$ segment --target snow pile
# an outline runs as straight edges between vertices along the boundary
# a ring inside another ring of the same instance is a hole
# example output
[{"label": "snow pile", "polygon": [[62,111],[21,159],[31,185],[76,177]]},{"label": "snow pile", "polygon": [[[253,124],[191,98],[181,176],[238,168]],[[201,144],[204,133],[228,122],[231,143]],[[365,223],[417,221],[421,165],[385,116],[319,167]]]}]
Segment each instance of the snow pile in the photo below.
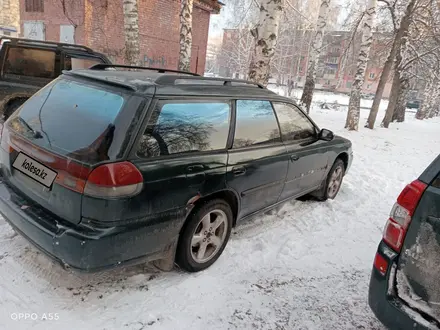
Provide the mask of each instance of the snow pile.
[{"label": "snow pile", "polygon": [[[384,329],[374,317],[367,304],[368,283],[376,248],[391,207],[402,188],[418,176],[440,151],[440,120],[418,121],[409,116],[408,122],[383,129],[368,130],[363,128],[358,132],[348,132],[343,129],[346,113],[320,109],[316,106],[310,114],[318,124],[352,140],[355,159],[337,198],[324,203],[292,201],[272,213],[259,216],[235,228],[223,256],[208,270],[193,275],[177,271],[159,274],[149,266],[140,266],[92,275],[67,273],[38,252],[21,237],[15,235],[9,226],[0,219],[0,329],[125,329],[129,330],[150,329]],[[19,313],[34,313],[37,320],[15,320]],[[57,320],[41,320],[42,313],[57,313]],[[363,123],[369,113],[363,110],[361,117]]]}]

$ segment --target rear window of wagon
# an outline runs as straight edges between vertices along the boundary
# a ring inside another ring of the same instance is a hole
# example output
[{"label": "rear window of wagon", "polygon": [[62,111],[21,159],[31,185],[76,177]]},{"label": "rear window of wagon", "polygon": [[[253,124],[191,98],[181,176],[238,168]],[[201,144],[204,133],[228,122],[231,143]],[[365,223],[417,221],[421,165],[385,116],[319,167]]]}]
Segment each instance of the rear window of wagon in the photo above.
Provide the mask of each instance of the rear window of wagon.
[{"label": "rear window of wagon", "polygon": [[14,131],[25,137],[34,144],[61,155],[88,163],[94,163],[111,159],[110,154],[117,154],[118,150],[112,150],[115,131],[115,120],[130,96],[123,93],[108,89],[104,86],[90,85],[68,79],[57,79],[30,98],[10,119],[8,125]]}]

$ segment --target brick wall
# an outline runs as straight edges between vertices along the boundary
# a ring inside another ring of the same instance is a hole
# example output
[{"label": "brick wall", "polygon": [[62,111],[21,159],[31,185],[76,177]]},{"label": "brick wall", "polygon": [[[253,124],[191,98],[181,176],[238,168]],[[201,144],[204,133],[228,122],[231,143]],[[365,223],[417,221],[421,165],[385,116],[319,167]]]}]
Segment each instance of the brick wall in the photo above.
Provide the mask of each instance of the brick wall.
[{"label": "brick wall", "polygon": [[[118,1],[104,0],[85,0],[65,1],[70,5],[66,10],[70,20],[65,15],[59,0],[46,0],[44,13],[28,13],[24,11],[24,0],[21,0],[21,8],[22,26],[24,21],[44,21],[46,29],[46,40],[60,41],[60,24],[68,24],[72,21],[77,25],[75,39],[76,43],[84,44],[107,55],[116,63],[124,63],[124,43],[122,2]],[[144,66],[159,67],[171,69],[177,69],[179,53],[179,22],[180,2],[176,0],[138,0],[139,12],[140,45],[141,60]],[[206,8],[195,6],[193,13],[193,41],[191,71],[203,74],[205,66],[210,14]]]},{"label": "brick wall", "polygon": [[83,9],[84,5],[84,0],[66,1],[66,11],[67,17],[64,13],[60,0],[44,0],[44,12],[25,12],[25,0],[20,0],[20,12],[22,37],[24,32],[24,22],[43,22],[45,29],[45,40],[52,41],[60,41],[60,25],[76,25],[75,34],[75,43],[83,43],[84,37],[84,13]]}]

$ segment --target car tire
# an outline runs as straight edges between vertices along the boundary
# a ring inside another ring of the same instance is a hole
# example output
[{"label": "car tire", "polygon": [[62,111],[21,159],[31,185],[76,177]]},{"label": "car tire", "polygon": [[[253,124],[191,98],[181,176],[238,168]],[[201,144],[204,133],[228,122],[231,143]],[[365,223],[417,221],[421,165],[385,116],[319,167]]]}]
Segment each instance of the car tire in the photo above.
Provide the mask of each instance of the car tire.
[{"label": "car tire", "polygon": [[328,199],[334,199],[337,195],[342,185],[343,178],[345,174],[345,165],[343,161],[339,158],[337,158],[329,172],[321,188],[317,191],[311,194],[311,195],[321,201],[325,201]]},{"label": "car tire", "polygon": [[183,269],[190,272],[197,272],[205,269],[212,265],[221,255],[229,239],[231,233],[233,222],[233,214],[231,208],[228,203],[221,199],[215,199],[205,203],[196,209],[185,224],[181,232],[176,253],[176,263]]}]

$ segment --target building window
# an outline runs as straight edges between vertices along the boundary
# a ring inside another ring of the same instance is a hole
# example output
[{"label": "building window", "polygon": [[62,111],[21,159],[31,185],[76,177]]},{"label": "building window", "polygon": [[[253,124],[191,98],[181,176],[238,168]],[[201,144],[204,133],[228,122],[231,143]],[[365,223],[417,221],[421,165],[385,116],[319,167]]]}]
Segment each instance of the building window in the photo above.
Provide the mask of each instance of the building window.
[{"label": "building window", "polygon": [[347,82],[346,84],[346,88],[351,88],[352,86],[352,82]]},{"label": "building window", "polygon": [[11,36],[11,32],[9,31],[3,31],[3,35],[6,36]]},{"label": "building window", "polygon": [[371,72],[369,74],[369,78],[372,79],[374,79],[375,75],[375,73]]},{"label": "building window", "polygon": [[371,88],[371,84],[367,84],[367,89],[370,90]]},{"label": "building window", "polygon": [[329,57],[328,59],[328,63],[337,64],[338,62],[338,57]]},{"label": "building window", "polygon": [[335,75],[336,73],[336,68],[331,67],[327,67],[326,69],[325,67],[325,71],[324,74]]},{"label": "building window", "polygon": [[25,0],[25,11],[28,12],[44,12],[44,0]]}]

